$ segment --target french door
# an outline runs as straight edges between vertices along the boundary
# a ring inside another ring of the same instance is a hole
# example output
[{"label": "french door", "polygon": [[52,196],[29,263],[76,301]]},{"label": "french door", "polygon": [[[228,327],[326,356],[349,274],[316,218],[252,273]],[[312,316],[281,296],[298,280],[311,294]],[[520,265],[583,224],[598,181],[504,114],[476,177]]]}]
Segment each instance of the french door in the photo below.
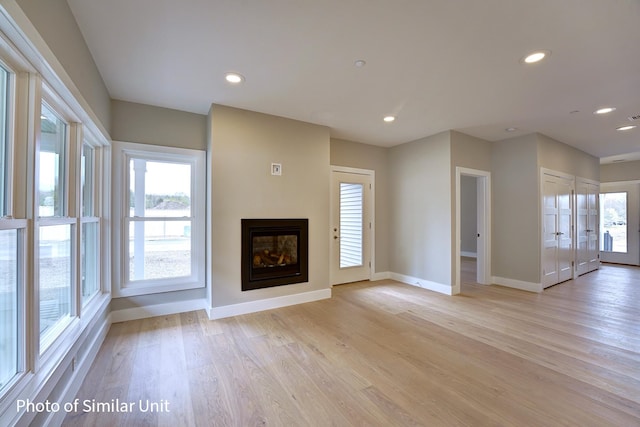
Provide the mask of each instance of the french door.
[{"label": "french door", "polygon": [[346,170],[332,169],[331,204],[331,281],[332,285],[371,279],[371,263],[372,205],[372,171]]},{"label": "french door", "polygon": [[577,247],[576,254],[576,265],[578,276],[594,270],[599,267],[599,258],[600,250],[598,242],[599,240],[599,215],[598,202],[599,184],[581,179],[577,181],[576,194],[576,219],[577,217],[576,240]]},{"label": "french door", "polygon": [[605,183],[601,184],[600,201],[600,241],[601,261],[606,262],[635,265],[640,265],[640,183]]},{"label": "french door", "polygon": [[573,212],[572,205],[573,181],[565,178],[544,174],[542,179],[543,193],[543,217],[542,284],[544,288],[573,278],[573,239],[572,230]]}]

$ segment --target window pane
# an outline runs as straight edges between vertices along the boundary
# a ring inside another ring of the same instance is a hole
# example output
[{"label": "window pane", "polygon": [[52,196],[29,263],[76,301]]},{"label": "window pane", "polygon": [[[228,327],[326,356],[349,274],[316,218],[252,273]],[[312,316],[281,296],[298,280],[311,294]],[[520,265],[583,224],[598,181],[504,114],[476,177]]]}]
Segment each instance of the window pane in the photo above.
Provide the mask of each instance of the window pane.
[{"label": "window pane", "polygon": [[90,299],[90,297],[97,293],[99,289],[99,264],[98,259],[99,253],[98,240],[99,224],[96,222],[82,224],[81,243],[81,284],[82,300],[83,304]]},{"label": "window pane", "polygon": [[129,216],[134,217],[191,217],[191,165],[138,159],[131,159],[129,164],[130,172],[130,181]]},{"label": "window pane", "polygon": [[40,326],[41,337],[50,328],[60,320],[69,316],[71,311],[72,262],[71,257],[71,225],[57,225],[55,226],[40,226],[39,231],[39,252]]},{"label": "window pane", "polygon": [[18,252],[18,230],[0,230],[0,391],[18,371],[18,265],[19,261]]},{"label": "window pane", "polygon": [[612,252],[627,253],[627,192],[619,192],[617,193],[604,193],[600,194],[600,205],[602,221],[601,238],[601,250],[607,252]]},{"label": "window pane", "polygon": [[340,268],[344,268],[360,266],[363,264],[362,248],[363,240],[363,185],[355,183],[340,183]]},{"label": "window pane", "polygon": [[8,127],[9,99],[9,74],[4,68],[0,67],[0,217],[8,215],[7,197],[9,182],[9,161],[8,157],[9,152]]},{"label": "window pane", "polygon": [[66,139],[67,125],[43,102],[41,113],[41,135],[39,155],[39,217],[59,217],[64,216],[64,196],[65,192],[64,183],[66,148]]},{"label": "window pane", "polygon": [[89,216],[94,216],[93,202],[94,174],[94,149],[85,143],[82,148],[81,167],[81,180],[82,202],[82,216],[86,217]]},{"label": "window pane", "polygon": [[132,221],[129,226],[129,281],[182,277],[191,276],[191,221]]}]

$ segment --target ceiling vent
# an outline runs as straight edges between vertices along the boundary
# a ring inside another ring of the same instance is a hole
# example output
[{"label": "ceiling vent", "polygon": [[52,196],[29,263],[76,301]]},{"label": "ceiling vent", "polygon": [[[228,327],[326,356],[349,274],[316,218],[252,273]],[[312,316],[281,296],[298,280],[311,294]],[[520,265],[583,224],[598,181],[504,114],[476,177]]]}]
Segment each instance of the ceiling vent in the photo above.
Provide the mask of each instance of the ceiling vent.
[{"label": "ceiling vent", "polygon": [[631,121],[633,121],[640,120],[640,114],[636,114],[638,115],[634,115],[627,118]]}]

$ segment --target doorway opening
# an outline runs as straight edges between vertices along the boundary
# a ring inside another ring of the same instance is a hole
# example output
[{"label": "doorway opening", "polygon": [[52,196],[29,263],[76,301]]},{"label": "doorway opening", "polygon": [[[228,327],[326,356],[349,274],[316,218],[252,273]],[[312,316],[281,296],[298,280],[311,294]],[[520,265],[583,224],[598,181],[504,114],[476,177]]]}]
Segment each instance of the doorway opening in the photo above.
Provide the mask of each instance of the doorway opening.
[{"label": "doorway opening", "polygon": [[491,218],[490,172],[465,168],[456,167],[456,225],[455,264],[455,278],[453,294],[460,294],[462,278],[464,277],[464,281],[473,280],[479,284],[491,284],[490,256]]}]

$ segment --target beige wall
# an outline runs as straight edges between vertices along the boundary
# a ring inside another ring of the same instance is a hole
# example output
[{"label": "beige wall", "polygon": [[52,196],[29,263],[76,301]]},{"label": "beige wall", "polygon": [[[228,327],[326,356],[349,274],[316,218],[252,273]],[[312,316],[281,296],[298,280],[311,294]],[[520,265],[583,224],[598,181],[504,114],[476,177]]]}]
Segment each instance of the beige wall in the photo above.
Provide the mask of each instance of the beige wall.
[{"label": "beige wall", "polygon": [[451,286],[452,249],[451,244],[452,216],[451,166],[450,133],[444,132],[439,134],[390,148],[390,230],[392,230],[390,241],[390,268],[392,272],[426,280],[442,285]]},{"label": "beige wall", "polygon": [[[212,240],[210,258],[212,271],[210,305],[216,307],[329,288],[329,240],[330,144],[328,128],[278,117],[217,105],[213,105],[210,111],[210,149],[208,154],[211,168],[211,236]],[[241,292],[241,218],[309,218],[309,282]],[[282,163],[282,176],[270,176],[270,163]]]},{"label": "beige wall", "polygon": [[375,272],[384,272],[389,271],[389,192],[388,188],[389,178],[389,149],[365,144],[332,138],[330,148],[330,165],[366,169],[375,171],[375,254]]},{"label": "beige wall", "polygon": [[612,182],[629,181],[640,180],[640,161],[634,161],[630,162],[626,162],[606,164],[600,165],[600,182]]},{"label": "beige wall", "polygon": [[62,66],[89,105],[91,109],[106,131],[110,133],[110,96],[72,13],[65,0],[16,0],[18,4]]},{"label": "beige wall", "polygon": [[453,168],[452,173],[452,179],[455,179],[455,167],[462,167],[484,171],[490,171],[492,166],[492,143],[488,141],[461,133],[456,131],[450,131],[451,145],[451,159]]},{"label": "beige wall", "polygon": [[541,134],[532,134],[493,143],[492,170],[493,174],[492,233],[492,275],[499,277],[533,283],[540,283],[541,277],[541,224],[540,168],[544,168],[582,178],[598,181],[600,176],[599,160],[595,157]]},{"label": "beige wall", "polygon": [[537,163],[537,135],[532,134],[493,143],[492,160],[492,276],[533,283],[540,283],[540,228],[539,175]]},{"label": "beige wall", "polygon": [[[462,233],[469,232],[470,228],[463,228],[464,221],[474,221],[477,217],[477,200],[472,201],[473,205],[468,207],[474,210],[472,214],[461,210],[461,237],[456,236],[455,221],[456,205],[455,188],[456,176],[456,168],[460,167],[490,172],[492,165],[492,143],[488,141],[455,131],[450,131],[451,151],[451,181],[452,185],[451,192],[454,196],[451,201],[452,228],[451,232],[452,258],[452,266],[455,266],[455,258],[456,254],[455,245],[461,242],[461,251],[466,250],[463,245],[471,245],[475,247],[477,231],[473,233],[473,243],[469,242],[470,237]],[[452,277],[455,277],[456,271],[452,271]],[[476,228],[474,223],[472,229]]]},{"label": "beige wall", "polygon": [[132,142],[191,149],[206,150],[207,115],[203,115],[147,105],[116,100],[112,100],[111,118],[112,139],[118,141]]},{"label": "beige wall", "polygon": [[580,150],[541,134],[537,134],[538,144],[538,163],[540,167],[545,168],[575,176],[592,180],[599,181],[600,177],[600,170],[599,159]]}]

